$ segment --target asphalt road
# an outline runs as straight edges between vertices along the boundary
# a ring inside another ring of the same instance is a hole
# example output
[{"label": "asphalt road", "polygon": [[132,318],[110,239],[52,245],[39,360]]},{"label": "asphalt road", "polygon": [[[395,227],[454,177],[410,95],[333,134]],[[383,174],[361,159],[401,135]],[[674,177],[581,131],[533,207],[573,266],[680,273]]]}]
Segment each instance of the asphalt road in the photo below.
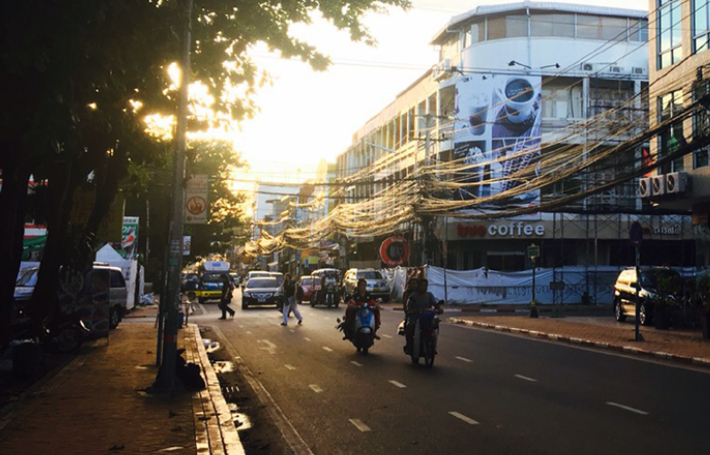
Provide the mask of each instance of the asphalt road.
[{"label": "asphalt road", "polygon": [[296,454],[338,454],[702,454],[710,454],[710,374],[698,370],[499,333],[442,323],[436,362],[433,370],[414,364],[401,352],[405,340],[395,332],[403,313],[390,310],[382,311],[381,339],[366,355],[358,354],[334,327],[345,310],[300,306],[305,322],[300,327],[292,317],[287,327],[280,326],[280,314],[274,309],[239,310],[239,295],[235,295],[237,314],[233,320],[218,321],[216,304],[204,304],[208,314],[191,318],[193,322],[213,326],[224,336],[223,345],[244,367]]}]

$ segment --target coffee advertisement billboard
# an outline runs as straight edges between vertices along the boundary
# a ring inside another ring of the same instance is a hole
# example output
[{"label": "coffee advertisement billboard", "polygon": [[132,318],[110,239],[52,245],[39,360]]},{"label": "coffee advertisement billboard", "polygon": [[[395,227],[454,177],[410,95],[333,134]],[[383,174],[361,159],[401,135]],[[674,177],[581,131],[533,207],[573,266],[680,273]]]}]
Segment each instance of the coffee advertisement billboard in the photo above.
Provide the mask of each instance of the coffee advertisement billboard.
[{"label": "coffee advertisement billboard", "polygon": [[481,200],[481,207],[499,208],[504,207],[522,207],[539,204],[540,190],[523,191],[523,185],[531,176],[539,172],[537,167],[540,155],[541,131],[541,77],[535,76],[477,74],[464,77],[456,82],[454,149],[453,159],[460,163],[454,179],[465,185],[458,189],[455,199],[476,201],[474,200],[503,194],[510,196],[494,201]]}]

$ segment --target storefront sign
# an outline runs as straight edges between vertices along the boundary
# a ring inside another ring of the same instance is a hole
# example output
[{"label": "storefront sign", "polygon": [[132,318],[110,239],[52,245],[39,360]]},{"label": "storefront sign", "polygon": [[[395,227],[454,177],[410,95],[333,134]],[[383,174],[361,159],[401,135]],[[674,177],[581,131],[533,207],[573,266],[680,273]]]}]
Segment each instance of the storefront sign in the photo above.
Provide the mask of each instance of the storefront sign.
[{"label": "storefront sign", "polygon": [[457,227],[458,236],[463,238],[468,237],[484,237],[487,235],[490,237],[520,237],[543,236],[545,233],[545,226],[542,224],[536,224],[520,222],[512,222],[508,223],[491,224],[486,227],[485,225],[466,225],[459,223]]},{"label": "storefront sign", "polygon": [[673,226],[653,227],[653,234],[658,235],[682,235],[682,230],[680,225],[671,225]]},{"label": "storefront sign", "polygon": [[407,262],[409,254],[409,247],[406,239],[396,236],[387,238],[381,245],[380,250],[380,255],[383,262],[389,267],[395,267],[403,264]]}]

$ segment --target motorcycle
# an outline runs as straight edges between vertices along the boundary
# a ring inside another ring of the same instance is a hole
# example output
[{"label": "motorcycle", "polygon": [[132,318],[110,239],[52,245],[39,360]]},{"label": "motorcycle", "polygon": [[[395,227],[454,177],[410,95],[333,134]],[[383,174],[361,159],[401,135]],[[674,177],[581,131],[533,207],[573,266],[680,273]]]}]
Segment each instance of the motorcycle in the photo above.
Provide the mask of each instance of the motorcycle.
[{"label": "motorcycle", "polygon": [[29,318],[24,318],[13,323],[13,339],[37,339],[44,348],[51,352],[68,353],[78,350],[82,345],[85,337],[90,335],[90,331],[84,324],[77,313],[71,314],[61,314],[55,319],[46,319],[38,328],[34,326]]},{"label": "motorcycle", "polygon": [[373,346],[375,341],[376,321],[373,303],[364,303],[358,306],[353,318],[352,325],[349,329],[345,327],[346,321],[342,321],[338,318],[339,325],[336,328],[346,333],[346,339],[349,339],[356,348],[358,353],[368,354],[369,348]]},{"label": "motorcycle", "polygon": [[[437,316],[439,311],[431,310],[424,310],[416,320],[410,355],[412,363],[418,364],[421,357],[424,359],[424,364],[429,368],[433,367],[436,354],[437,354],[436,348],[438,339],[440,319]],[[399,335],[405,335],[404,322],[399,327]]]},{"label": "motorcycle", "polygon": [[333,284],[326,283],[325,287],[319,291],[322,293],[322,303],[326,305],[330,308],[333,306],[338,307],[340,303],[336,297],[336,286]]}]

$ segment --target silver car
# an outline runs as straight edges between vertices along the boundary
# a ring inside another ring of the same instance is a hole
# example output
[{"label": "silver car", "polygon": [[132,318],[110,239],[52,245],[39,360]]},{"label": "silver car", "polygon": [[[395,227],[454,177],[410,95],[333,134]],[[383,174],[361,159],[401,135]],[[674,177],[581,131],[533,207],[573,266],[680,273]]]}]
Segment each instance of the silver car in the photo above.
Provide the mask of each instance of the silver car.
[{"label": "silver car", "polygon": [[346,272],[343,280],[345,296],[348,298],[355,293],[359,279],[364,278],[367,282],[367,292],[375,299],[381,298],[383,302],[389,302],[391,290],[389,284],[380,271],[373,269],[351,269]]}]

